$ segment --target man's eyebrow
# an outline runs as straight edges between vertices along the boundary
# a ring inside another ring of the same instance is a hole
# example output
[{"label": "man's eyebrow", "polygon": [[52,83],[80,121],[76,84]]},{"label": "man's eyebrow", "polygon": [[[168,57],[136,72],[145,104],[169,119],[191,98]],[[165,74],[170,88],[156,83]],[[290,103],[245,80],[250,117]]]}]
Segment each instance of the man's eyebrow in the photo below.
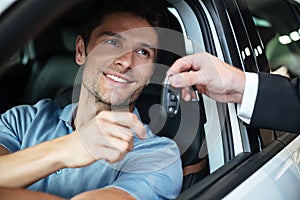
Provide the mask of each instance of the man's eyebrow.
[{"label": "man's eyebrow", "polygon": [[99,37],[105,36],[109,36],[124,40],[126,39],[121,35],[121,34],[110,31],[103,31],[105,32],[101,32],[99,35]]},{"label": "man's eyebrow", "polygon": [[138,45],[141,47],[146,48],[155,49],[155,47],[154,47],[149,44],[142,42]]}]

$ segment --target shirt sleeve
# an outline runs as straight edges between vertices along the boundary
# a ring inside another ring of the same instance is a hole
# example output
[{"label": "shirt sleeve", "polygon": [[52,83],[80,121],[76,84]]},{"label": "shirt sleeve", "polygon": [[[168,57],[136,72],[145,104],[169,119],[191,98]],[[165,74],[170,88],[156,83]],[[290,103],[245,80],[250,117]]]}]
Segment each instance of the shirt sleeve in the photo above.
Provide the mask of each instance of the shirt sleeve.
[{"label": "shirt sleeve", "polygon": [[18,106],[11,109],[0,115],[0,145],[4,146],[7,149],[11,152],[15,152],[19,150],[20,150],[24,134],[25,134],[28,125],[32,120],[33,116],[34,116],[36,111],[33,107],[23,105],[25,106]]},{"label": "shirt sleeve", "polygon": [[251,120],[252,115],[254,108],[256,100],[258,88],[258,74],[256,73],[251,73],[247,72],[245,73],[246,75],[245,88],[241,104],[238,104],[237,107],[237,113],[240,119],[246,123],[249,124]]}]

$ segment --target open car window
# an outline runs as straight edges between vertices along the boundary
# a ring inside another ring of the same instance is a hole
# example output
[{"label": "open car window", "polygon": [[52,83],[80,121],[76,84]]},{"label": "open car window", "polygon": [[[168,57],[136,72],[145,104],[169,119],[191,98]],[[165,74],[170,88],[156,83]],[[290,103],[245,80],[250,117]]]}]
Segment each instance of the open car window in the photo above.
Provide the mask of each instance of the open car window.
[{"label": "open car window", "polygon": [[[298,64],[299,58],[299,54],[300,50],[299,43],[300,38],[299,33],[299,13],[296,9],[300,6],[295,3],[292,3],[288,1],[267,1],[263,4],[253,1],[249,0],[247,1],[250,10],[253,16],[254,21],[265,47],[266,54],[268,58],[272,72],[279,73],[282,71],[284,75],[286,75],[292,78],[300,75],[300,69]],[[286,69],[279,70],[280,67],[284,67]]]}]

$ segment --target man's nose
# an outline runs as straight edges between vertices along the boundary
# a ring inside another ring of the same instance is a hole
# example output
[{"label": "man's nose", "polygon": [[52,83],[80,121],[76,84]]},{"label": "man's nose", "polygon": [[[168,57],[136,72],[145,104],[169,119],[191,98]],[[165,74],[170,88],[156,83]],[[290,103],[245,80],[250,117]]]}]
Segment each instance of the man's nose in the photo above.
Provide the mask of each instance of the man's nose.
[{"label": "man's nose", "polygon": [[127,52],[122,54],[115,59],[115,64],[125,69],[129,69],[133,68],[134,62],[134,53],[133,51],[129,51]]}]

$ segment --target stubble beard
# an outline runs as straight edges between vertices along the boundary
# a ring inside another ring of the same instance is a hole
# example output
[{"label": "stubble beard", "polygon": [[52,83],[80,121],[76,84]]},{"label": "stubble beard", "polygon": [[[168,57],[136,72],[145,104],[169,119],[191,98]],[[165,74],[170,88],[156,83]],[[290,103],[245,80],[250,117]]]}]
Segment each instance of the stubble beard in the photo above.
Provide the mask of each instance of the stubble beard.
[{"label": "stubble beard", "polygon": [[[129,107],[132,107],[140,95],[144,87],[145,86],[141,86],[134,91],[128,97],[120,95],[123,91],[118,91],[113,89],[108,91],[102,91],[104,90],[100,87],[100,83],[97,81],[93,81],[93,83],[90,79],[86,79],[85,75],[85,71],[83,74],[82,86],[87,90],[89,98],[93,101],[89,102],[94,102],[96,110],[129,110]],[[99,73],[103,73],[104,72],[97,72],[96,78],[97,77],[101,76],[100,75]]]},{"label": "stubble beard", "polygon": [[[106,92],[101,92],[101,91],[100,87],[96,86],[93,86],[92,90],[92,94],[94,98],[95,104],[103,108],[105,108],[111,110],[128,110],[130,109],[128,108],[133,106],[137,99],[137,92],[140,93],[137,89],[133,94],[128,97],[125,97],[121,95],[118,95],[114,90],[110,91],[109,90],[110,94],[104,93]],[[115,95],[113,94],[116,93]]]}]

